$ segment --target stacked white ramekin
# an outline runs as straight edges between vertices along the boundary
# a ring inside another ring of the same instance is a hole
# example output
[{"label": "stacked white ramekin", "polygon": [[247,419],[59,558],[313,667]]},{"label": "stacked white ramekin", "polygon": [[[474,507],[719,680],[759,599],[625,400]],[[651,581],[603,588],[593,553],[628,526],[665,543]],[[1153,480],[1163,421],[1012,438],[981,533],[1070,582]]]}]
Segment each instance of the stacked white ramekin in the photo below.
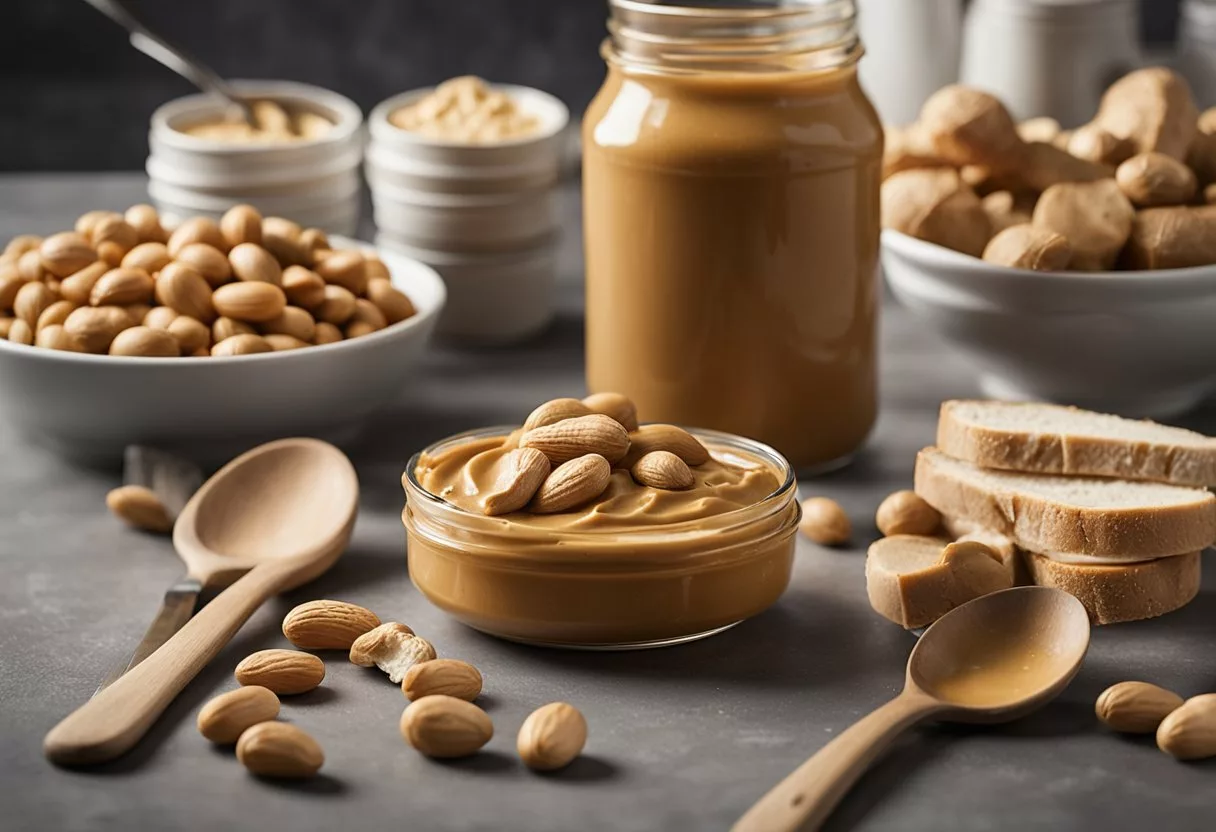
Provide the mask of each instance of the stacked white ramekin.
[{"label": "stacked white ramekin", "polygon": [[441,141],[399,128],[390,122],[391,114],[432,92],[428,89],[407,92],[380,103],[368,117],[370,140],[367,150],[366,173],[373,200],[378,244],[401,252],[430,265],[442,275],[448,287],[448,304],[438,326],[440,333],[461,342],[491,344],[522,340],[542,330],[553,318],[556,242],[559,219],[556,203],[564,133],[570,114],[560,100],[539,90],[509,85],[494,87],[510,96],[519,110],[538,119],[540,130],[523,138],[490,144],[470,144]]},{"label": "stacked white ramekin", "polygon": [[358,225],[361,186],[359,170],[363,154],[362,112],[355,103],[336,93],[309,85],[279,81],[235,81],[234,88],[248,99],[267,99],[320,114],[333,122],[333,128],[320,137],[287,143],[232,143],[197,137],[181,131],[188,126],[221,119],[225,105],[208,95],[194,95],[168,102],[153,113],[149,138],[150,154],[146,164],[151,199],[163,216],[171,221],[198,215],[218,217],[231,206],[244,203],[253,205],[265,215],[287,217],[306,227],[317,227],[333,233],[352,235]]}]

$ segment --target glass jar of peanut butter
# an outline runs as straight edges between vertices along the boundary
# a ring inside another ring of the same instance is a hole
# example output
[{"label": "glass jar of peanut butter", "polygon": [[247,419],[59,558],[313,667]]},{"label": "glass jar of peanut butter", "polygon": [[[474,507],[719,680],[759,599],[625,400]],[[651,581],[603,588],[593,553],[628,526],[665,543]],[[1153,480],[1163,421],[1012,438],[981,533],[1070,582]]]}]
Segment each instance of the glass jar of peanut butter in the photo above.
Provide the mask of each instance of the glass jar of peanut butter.
[{"label": "glass jar of peanut butter", "polygon": [[830,467],[848,459],[864,441],[876,419],[879,211],[882,125],[856,79],[861,52],[852,0],[701,0],[660,3],[611,0],[610,36],[603,46],[608,79],[585,115],[583,127],[587,306],[587,382],[592,392],[614,390],[632,397],[643,420],[700,426],[747,436],[774,446],[801,470]]}]

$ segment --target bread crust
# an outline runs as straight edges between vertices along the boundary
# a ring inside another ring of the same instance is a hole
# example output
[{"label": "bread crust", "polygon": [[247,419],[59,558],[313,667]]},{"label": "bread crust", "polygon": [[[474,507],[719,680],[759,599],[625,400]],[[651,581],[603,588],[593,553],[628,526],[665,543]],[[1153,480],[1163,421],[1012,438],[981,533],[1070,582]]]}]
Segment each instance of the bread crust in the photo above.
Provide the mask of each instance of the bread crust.
[{"label": "bread crust", "polygon": [[[938,424],[937,445],[947,455],[970,462],[981,467],[1030,473],[1107,477],[1138,481],[1151,481],[1202,488],[1216,486],[1216,439],[1207,448],[1107,437],[1000,430],[964,421],[958,414],[960,406],[983,405],[983,402],[947,401],[942,404]],[[1003,403],[1002,407],[1040,407],[1032,402],[1020,405]],[[1066,408],[1079,414],[1086,412],[1078,408]]]},{"label": "bread crust", "polygon": [[1008,489],[994,490],[960,477],[934,463],[937,448],[926,448],[918,454],[915,473],[915,492],[944,515],[968,521],[980,527],[1007,536],[1022,549],[1040,553],[1063,552],[1116,560],[1139,561],[1202,551],[1216,539],[1216,498],[1183,505],[1120,509],[1105,509],[1065,504],[1040,495]]},{"label": "bread crust", "polygon": [[1153,618],[1183,607],[1197,595],[1201,580],[1201,552],[1196,552],[1151,561],[1118,565],[1084,565],[1054,561],[1043,555],[1022,551],[1023,561],[1035,584],[1060,589],[1078,598],[1086,609],[1093,624],[1102,625]]}]

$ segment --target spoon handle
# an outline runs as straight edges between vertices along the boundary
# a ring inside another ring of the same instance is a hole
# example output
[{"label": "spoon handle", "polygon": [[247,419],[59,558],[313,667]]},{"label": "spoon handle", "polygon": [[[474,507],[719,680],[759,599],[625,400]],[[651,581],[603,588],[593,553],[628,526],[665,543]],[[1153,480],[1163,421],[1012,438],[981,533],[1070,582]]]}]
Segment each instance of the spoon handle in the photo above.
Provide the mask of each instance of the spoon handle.
[{"label": "spoon handle", "polygon": [[158,613],[131,657],[115,667],[97,689],[95,696],[149,656],[186,624],[194,614],[203,586],[196,578],[184,577],[176,583],[166,592]]},{"label": "spoon handle", "polygon": [[757,802],[732,828],[732,832],[790,832],[818,829],[850,788],[875,759],[905,730],[942,709],[937,702],[919,691],[906,691],[853,725],[798,768]]},{"label": "spoon handle", "polygon": [[178,694],[217,654],[231,639],[253,612],[291,580],[300,568],[289,559],[267,561],[257,566],[222,592],[155,652],[55,726],[44,738],[44,752],[50,761],[63,765],[84,765],[109,761],[132,749]]}]

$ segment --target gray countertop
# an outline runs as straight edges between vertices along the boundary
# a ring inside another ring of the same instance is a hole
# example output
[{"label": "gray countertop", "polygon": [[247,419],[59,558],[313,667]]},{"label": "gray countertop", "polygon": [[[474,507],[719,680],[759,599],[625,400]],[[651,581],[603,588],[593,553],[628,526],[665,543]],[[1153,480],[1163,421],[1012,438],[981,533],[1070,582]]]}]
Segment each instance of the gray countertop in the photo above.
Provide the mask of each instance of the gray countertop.
[{"label": "gray countertop", "polygon": [[[865,598],[863,564],[875,507],[887,492],[909,486],[915,450],[932,442],[939,400],[978,392],[969,369],[899,309],[888,308],[884,323],[883,414],[869,446],[850,469],[802,484],[803,496],[822,493],[842,502],[856,525],[852,548],[828,551],[801,540],[792,586],[775,608],[718,637],[683,647],[623,654],[561,652],[512,645],[470,631],[431,606],[411,587],[406,572],[399,477],[410,452],[435,439],[466,428],[520,420],[536,402],[583,389],[576,193],[569,188],[560,316],[546,336],[518,349],[469,352],[434,349],[395,409],[376,418],[352,450],[364,491],[351,549],[329,575],[266,606],[169,709],[146,740],[124,760],[89,772],[57,770],[40,756],[41,736],[88,696],[106,672],[132,649],[180,567],[167,539],[130,532],[107,514],[102,500],[118,474],[73,469],[0,426],[0,823],[4,830],[257,829],[597,830],[724,829],[759,796],[844,728],[898,691],[912,637],[871,612]],[[1152,680],[1187,695],[1216,690],[1216,582],[1211,555],[1202,592],[1189,607],[1159,620],[1098,629],[1082,673],[1058,701],[1019,723],[992,729],[929,727],[911,733],[848,795],[828,827],[863,830],[1210,829],[1216,800],[1216,763],[1180,765],[1156,750],[1150,740],[1115,737],[1096,724],[1092,702],[1105,686],[1131,677]],[[227,751],[212,748],[194,730],[195,713],[210,696],[233,687],[232,668],[249,651],[286,645],[278,625],[291,605],[318,597],[345,598],[415,627],[448,656],[469,659],[486,675],[486,705],[498,732],[482,754],[447,764],[425,759],[404,744],[396,729],[404,698],[384,677],[329,656],[324,687],[284,702],[283,717],[313,732],[327,752],[324,776],[304,784],[274,784],[251,778]],[[119,208],[144,199],[141,175],[0,176],[0,237],[64,228],[86,208]],[[576,704],[589,719],[586,755],[564,772],[540,777],[514,757],[514,734],[531,709],[558,698]],[[1189,422],[1213,430],[1216,414],[1209,409]]]}]

